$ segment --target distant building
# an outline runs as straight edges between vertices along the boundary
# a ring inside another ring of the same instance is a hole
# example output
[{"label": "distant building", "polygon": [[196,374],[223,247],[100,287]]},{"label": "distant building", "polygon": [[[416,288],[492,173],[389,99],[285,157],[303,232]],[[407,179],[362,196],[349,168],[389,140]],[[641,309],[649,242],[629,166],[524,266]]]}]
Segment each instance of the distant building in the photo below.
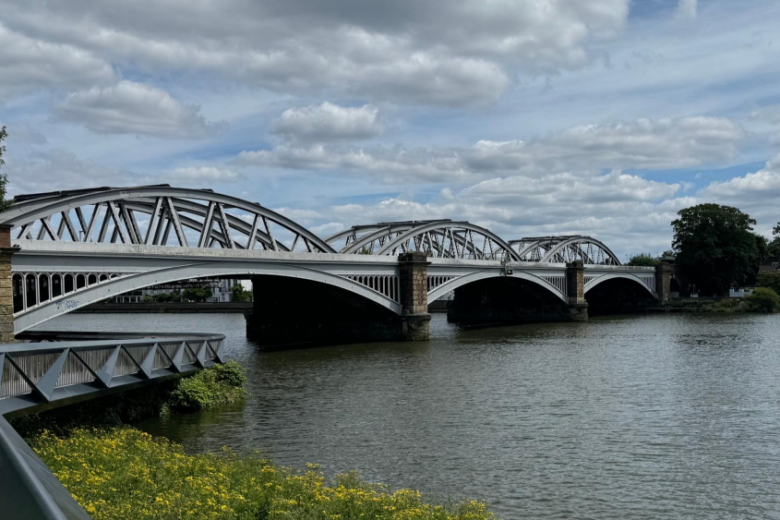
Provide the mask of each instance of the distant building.
[{"label": "distant building", "polygon": [[195,288],[200,288],[209,289],[213,295],[205,301],[210,302],[226,303],[231,301],[232,287],[236,285],[243,285],[246,290],[251,289],[251,283],[247,281],[235,279],[209,279],[207,280],[190,280],[169,284],[165,284],[139,290],[128,292],[117,296],[113,299],[117,303],[143,303],[146,296],[156,297],[162,294],[169,294],[177,292],[181,295],[186,289]]}]

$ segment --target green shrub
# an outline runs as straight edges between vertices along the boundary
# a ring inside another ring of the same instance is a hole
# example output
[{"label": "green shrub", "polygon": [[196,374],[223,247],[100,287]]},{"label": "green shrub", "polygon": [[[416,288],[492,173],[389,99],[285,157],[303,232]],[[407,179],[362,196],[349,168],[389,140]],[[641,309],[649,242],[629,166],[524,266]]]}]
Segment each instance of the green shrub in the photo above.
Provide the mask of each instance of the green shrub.
[{"label": "green shrub", "polygon": [[752,312],[772,313],[780,309],[780,297],[774,290],[764,287],[757,287],[751,295],[745,298],[748,310]]},{"label": "green shrub", "polygon": [[171,394],[171,407],[180,410],[197,410],[210,408],[218,405],[234,403],[243,399],[246,393],[243,387],[246,381],[246,375],[244,369],[233,360],[221,365],[216,365],[212,368],[200,371],[190,377],[182,379],[177,387]]},{"label": "green shrub", "polygon": [[337,478],[334,483],[328,483],[316,466],[309,466],[305,472],[296,472],[276,465],[256,454],[238,456],[227,449],[221,454],[187,455],[181,445],[158,439],[132,428],[118,428],[105,431],[84,429],[75,431],[67,439],[45,432],[31,442],[31,446],[89,515],[96,520],[130,519],[137,520],[169,519],[208,520],[234,519],[243,520],[493,520],[493,516],[480,501],[465,501],[450,507],[432,504],[423,499],[419,491],[404,489],[392,492],[385,486],[365,483],[354,472]]},{"label": "green shrub", "polygon": [[747,309],[745,302],[740,299],[726,298],[704,306],[703,311],[705,312],[726,313],[745,312]]},{"label": "green shrub", "polygon": [[758,276],[756,284],[757,287],[763,287],[767,288],[772,289],[775,293],[780,294],[780,273],[763,273]]}]

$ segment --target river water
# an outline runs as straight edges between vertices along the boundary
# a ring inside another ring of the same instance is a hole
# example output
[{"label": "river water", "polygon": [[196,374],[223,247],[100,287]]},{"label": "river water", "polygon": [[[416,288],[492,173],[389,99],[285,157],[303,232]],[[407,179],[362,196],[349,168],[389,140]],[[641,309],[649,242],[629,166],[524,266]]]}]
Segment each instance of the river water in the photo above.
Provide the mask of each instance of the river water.
[{"label": "river water", "polygon": [[245,339],[242,315],[76,315],[64,316],[46,325],[47,329],[218,332],[228,335],[227,354],[248,368],[250,399],[240,407],[145,422],[141,428],[184,444],[189,451],[218,450],[223,444],[238,449],[260,449],[280,464],[301,468],[307,461],[321,464],[327,475],[356,468],[367,480],[418,489],[444,499],[475,498],[487,501],[501,519],[677,519],[780,518],[780,316],[720,316],[666,315],[593,319],[585,324],[549,324],[462,331],[447,324],[444,315],[433,316],[433,341],[339,346],[263,353]]}]

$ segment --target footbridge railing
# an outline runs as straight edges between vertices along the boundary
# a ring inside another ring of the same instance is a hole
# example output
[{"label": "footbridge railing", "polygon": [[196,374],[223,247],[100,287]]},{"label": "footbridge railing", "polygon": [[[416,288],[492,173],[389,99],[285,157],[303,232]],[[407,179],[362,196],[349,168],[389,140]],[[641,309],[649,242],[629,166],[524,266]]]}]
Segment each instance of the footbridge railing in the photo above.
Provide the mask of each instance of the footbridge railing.
[{"label": "footbridge railing", "polygon": [[86,520],[90,518],[53,474],[6,420],[5,416],[21,415],[34,409],[47,409],[116,392],[156,383],[223,362],[224,335],[215,334],[176,334],[49,332],[20,333],[19,339],[39,340],[34,343],[0,344],[0,502],[3,518],[22,518],[54,520]]}]

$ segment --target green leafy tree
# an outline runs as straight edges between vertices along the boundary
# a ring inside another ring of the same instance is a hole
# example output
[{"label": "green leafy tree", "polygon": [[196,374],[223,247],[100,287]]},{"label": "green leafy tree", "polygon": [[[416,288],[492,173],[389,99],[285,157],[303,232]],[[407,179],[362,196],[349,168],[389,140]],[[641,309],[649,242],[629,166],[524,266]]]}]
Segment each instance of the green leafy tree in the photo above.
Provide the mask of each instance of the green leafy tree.
[{"label": "green leafy tree", "polygon": [[212,296],[212,290],[205,288],[188,288],[183,291],[182,295],[185,300],[189,301],[200,302],[204,302]]},{"label": "green leafy tree", "polygon": [[762,287],[771,289],[780,295],[780,273],[771,272],[769,273],[763,273],[758,275],[756,285],[758,287]]},{"label": "green leafy tree", "polygon": [[684,209],[678,213],[679,218],[672,222],[674,233],[673,247],[676,253],[676,262],[686,276],[690,280],[705,294],[725,294],[730,287],[750,285],[754,282],[757,271],[756,267],[760,262],[759,241],[751,228],[757,222],[736,208],[708,203]]},{"label": "green leafy tree", "polygon": [[768,242],[767,251],[767,257],[780,257],[780,222],[773,228],[773,235],[774,237],[771,242]]},{"label": "green leafy tree", "polygon": [[[6,189],[8,181],[7,176],[3,174],[0,174],[0,211],[4,211],[6,209],[10,206],[10,201],[5,200],[6,194]],[[0,130],[0,168],[5,163],[3,159],[3,154],[6,150],[5,146],[2,145],[2,142],[7,136],[6,126],[3,126]]]},{"label": "green leafy tree", "polygon": [[231,287],[231,302],[250,302],[252,299],[252,292],[247,290],[239,283]]},{"label": "green leafy tree", "polygon": [[631,266],[646,266],[653,267],[659,264],[660,260],[648,253],[641,253],[631,257],[626,265]]}]

